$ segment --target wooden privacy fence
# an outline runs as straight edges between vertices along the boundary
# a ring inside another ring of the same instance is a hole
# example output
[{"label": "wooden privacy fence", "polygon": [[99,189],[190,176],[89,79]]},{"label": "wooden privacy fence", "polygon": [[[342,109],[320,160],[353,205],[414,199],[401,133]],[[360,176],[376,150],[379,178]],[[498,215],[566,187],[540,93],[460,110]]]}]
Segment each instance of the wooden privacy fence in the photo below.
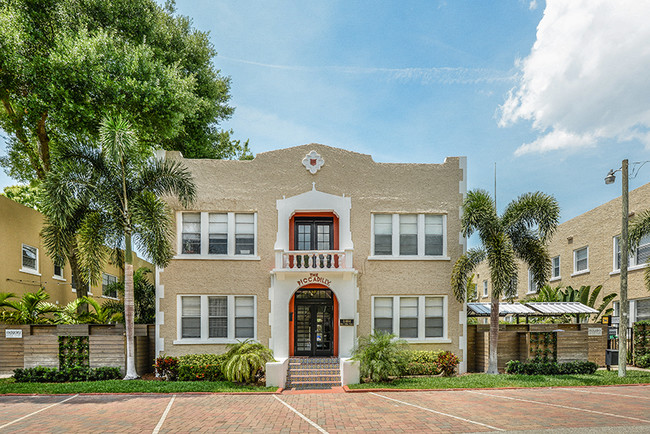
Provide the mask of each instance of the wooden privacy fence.
[{"label": "wooden privacy fence", "polygon": [[[12,325],[0,324],[0,374],[12,374],[14,369],[40,366],[59,368],[59,336],[88,336],[88,348],[89,364],[91,368],[104,367],[120,367],[124,373],[126,361],[126,344],[123,325],[100,325],[90,324],[68,325]],[[136,368],[139,374],[152,372],[154,360],[155,346],[154,325],[135,324],[135,348]]]},{"label": "wooden privacy fence", "polygon": [[[602,324],[591,324],[582,323],[578,324],[499,324],[498,353],[498,370],[503,372],[508,361],[512,360],[527,361],[539,357],[551,357],[555,354],[559,363],[575,361],[591,361],[601,366],[605,366],[605,357],[607,346],[607,326]],[[489,353],[489,325],[467,325],[468,371],[473,372],[487,372]]]}]

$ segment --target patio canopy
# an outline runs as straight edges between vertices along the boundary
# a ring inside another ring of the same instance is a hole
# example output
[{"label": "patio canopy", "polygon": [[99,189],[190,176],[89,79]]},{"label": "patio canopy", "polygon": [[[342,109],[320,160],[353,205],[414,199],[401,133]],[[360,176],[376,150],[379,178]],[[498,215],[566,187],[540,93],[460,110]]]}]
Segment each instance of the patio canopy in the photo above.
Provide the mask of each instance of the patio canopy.
[{"label": "patio canopy", "polygon": [[[499,303],[499,316],[515,315],[516,316],[559,316],[567,314],[571,315],[582,314],[597,314],[598,310],[594,309],[579,302],[530,302],[528,303]],[[475,302],[471,303],[467,303],[467,317],[490,317],[491,309],[490,303],[482,303]]]}]

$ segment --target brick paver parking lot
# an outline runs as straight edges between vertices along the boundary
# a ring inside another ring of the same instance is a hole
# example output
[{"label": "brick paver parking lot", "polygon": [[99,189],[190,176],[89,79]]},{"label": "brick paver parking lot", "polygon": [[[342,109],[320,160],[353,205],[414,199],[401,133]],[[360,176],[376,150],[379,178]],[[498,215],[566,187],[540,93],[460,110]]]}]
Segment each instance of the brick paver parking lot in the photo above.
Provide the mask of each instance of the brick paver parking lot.
[{"label": "brick paver parking lot", "polygon": [[134,433],[211,432],[329,432],[465,432],[566,430],[582,428],[587,432],[598,430],[602,432],[615,429],[625,432],[650,432],[650,386],[602,387],[535,389],[520,389],[406,392],[284,394],[280,395],[222,395],[214,394],[29,396],[0,396],[0,432],[32,433],[36,432],[59,433],[91,432]]}]

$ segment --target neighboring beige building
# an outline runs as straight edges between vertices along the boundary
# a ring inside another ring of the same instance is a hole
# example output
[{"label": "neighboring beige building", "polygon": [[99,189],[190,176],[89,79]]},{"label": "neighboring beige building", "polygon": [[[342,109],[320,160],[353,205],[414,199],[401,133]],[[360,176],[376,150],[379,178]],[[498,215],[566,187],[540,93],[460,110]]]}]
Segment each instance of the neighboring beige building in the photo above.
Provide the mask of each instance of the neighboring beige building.
[{"label": "neighboring beige building", "polygon": [[[40,233],[45,217],[39,212],[0,195],[0,265],[0,292],[14,293],[19,297],[28,292],[34,292],[43,286],[51,298],[47,301],[60,305],[64,305],[76,298],[76,293],[71,276],[71,271],[69,263],[62,267],[56,266],[46,253]],[[91,287],[89,292],[96,300],[109,299],[117,299],[118,294],[103,291],[103,285],[116,281],[123,280],[123,270],[111,264],[107,264],[103,274],[103,281],[101,285]],[[134,264],[136,269],[143,266],[152,268],[151,264],[141,259],[136,257]]]},{"label": "neighboring beige building", "polygon": [[[549,284],[553,286],[571,286],[576,289],[584,285],[596,286],[604,285],[599,298],[607,294],[620,292],[618,238],[621,232],[621,198],[619,197],[559,225],[556,233],[549,244],[549,252],[552,259],[552,273]],[[650,292],[645,288],[643,280],[644,269],[650,256],[650,237],[646,237],[636,251],[630,256],[628,279],[628,297],[630,301],[630,322],[650,319]],[[631,219],[650,207],[650,182],[630,192],[629,197],[629,207]],[[476,270],[476,281],[480,301],[488,301],[491,288],[488,268],[485,262]],[[536,293],[537,289],[532,282],[528,269],[525,264],[519,263],[519,275],[518,298],[522,299]],[[615,302],[615,316],[618,307]],[[486,296],[484,291],[488,287]]]},{"label": "neighboring beige building", "polygon": [[369,335],[373,328],[394,332],[419,349],[443,349],[455,352],[462,360],[461,371],[465,372],[466,336],[465,304],[455,301],[450,286],[451,267],[466,248],[458,217],[466,191],[466,158],[450,157],[441,164],[403,164],[375,163],[371,156],[317,144],[312,144],[258,154],[253,161],[184,159],[178,152],[166,152],[166,158],[182,162],[193,173],[197,186],[197,200],[188,210],[172,201],[177,223],[176,254],[167,268],[157,270],[157,354],[220,353],[226,344],[250,337],[270,347],[279,362],[293,355],[350,357],[358,336]]}]

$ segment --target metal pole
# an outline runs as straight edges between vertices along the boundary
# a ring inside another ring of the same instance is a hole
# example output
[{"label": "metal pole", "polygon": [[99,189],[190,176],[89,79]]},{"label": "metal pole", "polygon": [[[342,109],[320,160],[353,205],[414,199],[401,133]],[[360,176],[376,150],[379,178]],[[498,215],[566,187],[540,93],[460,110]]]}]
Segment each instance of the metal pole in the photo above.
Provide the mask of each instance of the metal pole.
[{"label": "metal pole", "polygon": [[619,350],[618,377],[626,377],[627,353],[627,339],[628,317],[629,307],[627,293],[628,263],[628,231],[629,209],[628,163],[628,159],[623,159],[622,164],[622,223],[620,245],[621,262],[620,271],[620,304],[619,339]]}]

